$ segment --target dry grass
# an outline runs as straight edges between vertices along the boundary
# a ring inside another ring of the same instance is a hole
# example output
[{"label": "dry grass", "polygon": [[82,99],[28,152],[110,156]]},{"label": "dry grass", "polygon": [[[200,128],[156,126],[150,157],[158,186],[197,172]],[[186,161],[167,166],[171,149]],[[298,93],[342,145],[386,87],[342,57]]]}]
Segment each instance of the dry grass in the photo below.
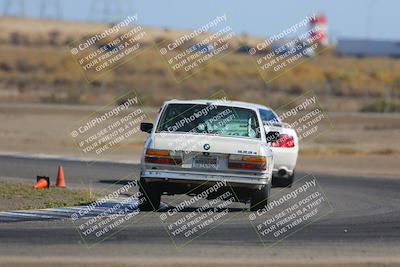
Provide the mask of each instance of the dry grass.
[{"label": "dry grass", "polygon": [[26,209],[36,209],[60,207],[83,205],[87,205],[95,200],[95,196],[89,191],[77,190],[73,190],[65,188],[50,187],[49,189],[33,189],[33,187],[24,183],[15,183],[0,181],[0,209],[3,210]]},{"label": "dry grass", "polygon": [[[232,53],[203,69],[190,78],[180,83],[176,83],[157,50],[151,45],[157,40],[171,39],[178,32],[147,29],[149,37],[145,41],[146,50],[104,76],[99,80],[88,84],[82,76],[78,66],[74,61],[67,46],[68,42],[88,34],[98,32],[108,26],[80,23],[52,22],[51,27],[42,25],[41,21],[30,20],[24,28],[23,19],[1,19],[3,31],[0,35],[0,55],[0,81],[0,100],[15,101],[88,104],[104,103],[128,90],[136,90],[146,105],[157,106],[167,99],[174,98],[205,98],[221,88],[233,99],[238,99],[265,104],[275,107],[287,103],[287,99],[312,89],[323,98],[323,102],[332,110],[339,109],[359,110],[368,106],[370,111],[383,111],[378,109],[371,110],[371,99],[379,99],[387,96],[390,88],[392,99],[400,96],[400,60],[388,58],[360,58],[336,57],[332,51],[326,51],[314,59],[307,59],[296,67],[286,72],[283,76],[268,83],[263,81],[251,57],[240,53]],[[256,39],[239,37],[236,42],[256,43]],[[74,25],[79,27],[78,32],[71,31]],[[37,24],[38,28],[29,26]],[[269,79],[274,76],[263,77]]]}]

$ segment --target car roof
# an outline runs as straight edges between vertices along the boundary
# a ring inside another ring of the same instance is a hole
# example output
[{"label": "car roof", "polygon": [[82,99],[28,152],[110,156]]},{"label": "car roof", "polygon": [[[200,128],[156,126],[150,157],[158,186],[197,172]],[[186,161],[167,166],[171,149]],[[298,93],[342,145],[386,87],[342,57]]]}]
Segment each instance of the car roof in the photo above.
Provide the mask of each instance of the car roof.
[{"label": "car roof", "polygon": [[189,100],[180,100],[174,99],[172,100],[167,101],[163,104],[188,104],[205,105],[209,104],[222,105],[232,106],[245,108],[256,109],[264,109],[271,110],[270,108],[263,105],[253,103],[238,101],[234,101],[215,99],[209,99]]}]

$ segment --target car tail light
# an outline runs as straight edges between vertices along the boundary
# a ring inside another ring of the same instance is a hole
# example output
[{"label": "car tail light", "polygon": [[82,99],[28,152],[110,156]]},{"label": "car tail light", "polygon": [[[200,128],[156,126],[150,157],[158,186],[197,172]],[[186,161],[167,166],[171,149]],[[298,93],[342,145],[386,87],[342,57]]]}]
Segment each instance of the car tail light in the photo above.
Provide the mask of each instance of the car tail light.
[{"label": "car tail light", "polygon": [[267,158],[263,156],[250,156],[234,155],[230,155],[229,158],[228,164],[228,168],[236,169],[253,170],[266,170],[267,168]]},{"label": "car tail light", "polygon": [[287,134],[281,134],[279,140],[272,142],[272,146],[275,147],[283,147],[290,148],[294,147],[294,137]]},{"label": "car tail light", "polygon": [[151,156],[170,156],[170,152],[167,150],[161,150],[147,149],[146,151],[146,155]]},{"label": "car tail light", "polygon": [[173,155],[172,156],[170,151],[166,150],[161,150],[147,149],[144,161],[147,163],[163,164],[172,165],[181,165],[182,163],[182,158],[179,156]]}]

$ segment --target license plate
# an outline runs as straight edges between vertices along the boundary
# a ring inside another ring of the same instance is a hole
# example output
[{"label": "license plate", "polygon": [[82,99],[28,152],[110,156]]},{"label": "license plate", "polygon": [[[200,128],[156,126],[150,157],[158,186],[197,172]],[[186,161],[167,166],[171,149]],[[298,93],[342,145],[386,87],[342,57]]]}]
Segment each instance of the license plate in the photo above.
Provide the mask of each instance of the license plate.
[{"label": "license plate", "polygon": [[217,158],[215,157],[196,157],[195,159],[194,157],[193,166],[194,168],[205,169],[217,169]]}]

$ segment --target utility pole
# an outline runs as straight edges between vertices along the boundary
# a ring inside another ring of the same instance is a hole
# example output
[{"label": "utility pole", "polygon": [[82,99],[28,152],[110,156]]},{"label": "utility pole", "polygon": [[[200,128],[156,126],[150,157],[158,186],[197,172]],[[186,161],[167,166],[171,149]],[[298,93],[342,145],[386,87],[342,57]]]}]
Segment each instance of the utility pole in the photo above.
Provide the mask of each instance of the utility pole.
[{"label": "utility pole", "polygon": [[[60,0],[41,0],[40,3],[40,15],[39,15],[41,19],[48,18],[61,19],[62,14],[61,9],[61,5]],[[52,15],[48,16],[50,15],[48,14],[54,14]]]},{"label": "utility pole", "polygon": [[92,0],[90,7],[89,19],[91,20],[105,22],[117,22],[125,17],[134,13],[134,11],[131,4],[132,4],[130,0]]}]

